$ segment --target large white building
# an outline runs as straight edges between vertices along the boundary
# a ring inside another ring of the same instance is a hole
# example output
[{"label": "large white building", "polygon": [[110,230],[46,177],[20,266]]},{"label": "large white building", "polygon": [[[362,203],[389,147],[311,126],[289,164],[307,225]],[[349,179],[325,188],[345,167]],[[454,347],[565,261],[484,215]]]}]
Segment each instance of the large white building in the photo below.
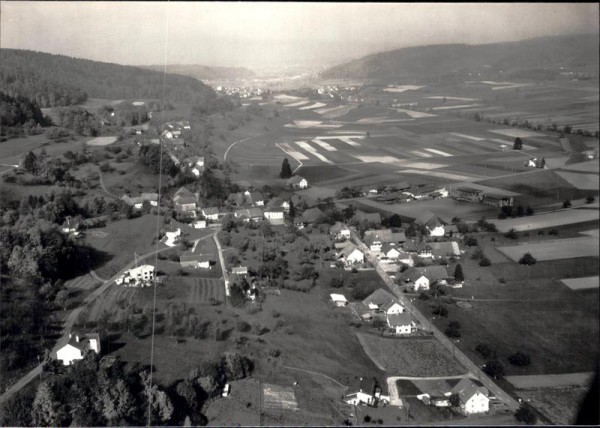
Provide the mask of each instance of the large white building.
[{"label": "large white building", "polygon": [[123,284],[131,286],[142,286],[154,279],[155,275],[155,267],[151,265],[144,265],[130,269],[120,276],[114,281],[119,285]]},{"label": "large white building", "polygon": [[489,405],[490,401],[489,396],[489,391],[485,387],[476,385],[472,380],[464,378],[453,388],[451,392],[458,395],[460,402],[460,406],[462,411],[467,414],[474,414],[489,412]]},{"label": "large white building", "polygon": [[70,365],[75,361],[83,359],[87,351],[92,351],[99,355],[100,351],[100,339],[98,333],[93,333],[83,334],[76,332],[71,332],[69,335],[69,341],[57,351],[57,360],[62,360],[63,365]]}]

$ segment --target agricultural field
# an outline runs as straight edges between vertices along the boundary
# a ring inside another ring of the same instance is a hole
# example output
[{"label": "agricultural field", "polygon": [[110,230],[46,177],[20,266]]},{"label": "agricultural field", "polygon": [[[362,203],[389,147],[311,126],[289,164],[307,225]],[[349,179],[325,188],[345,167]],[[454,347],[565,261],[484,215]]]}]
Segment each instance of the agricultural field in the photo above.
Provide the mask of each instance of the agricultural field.
[{"label": "agricultural field", "polygon": [[106,136],[102,137],[97,137],[86,142],[87,146],[106,146],[110,145],[116,141],[117,141],[117,137],[111,136]]},{"label": "agricultural field", "polygon": [[592,277],[588,277],[569,279],[562,279],[561,281],[568,287],[573,290],[577,290],[598,288],[600,285],[600,279],[597,275]]},{"label": "agricultural field", "polygon": [[592,256],[600,256],[600,247],[597,239],[586,237],[580,238],[569,238],[550,240],[538,243],[521,243],[512,246],[498,247],[499,250],[512,260],[516,262],[526,253],[530,253],[537,260],[543,261],[561,259]]},{"label": "agricultural field", "polygon": [[562,210],[549,213],[542,213],[527,217],[508,218],[503,220],[493,219],[488,220],[492,223],[495,224],[500,232],[507,232],[512,229],[518,232],[565,226],[574,224],[600,220],[600,214],[597,210],[579,209],[570,209],[568,210]]},{"label": "agricultural field", "polygon": [[555,388],[536,388],[517,390],[516,395],[529,403],[552,423],[559,425],[565,425],[574,424],[581,404],[587,392],[587,388],[581,387],[557,387]]},{"label": "agricultural field", "polygon": [[246,425],[259,426],[261,419],[261,385],[259,381],[255,379],[245,379],[231,382],[231,392],[227,398],[218,398],[211,401],[205,412],[208,422],[207,426],[227,426]]},{"label": "agricultural field", "polygon": [[426,338],[383,338],[369,334],[356,333],[366,352],[381,369],[394,376],[415,376],[419,377],[432,376],[452,376],[466,373],[466,369],[459,364],[452,356],[437,340]]}]

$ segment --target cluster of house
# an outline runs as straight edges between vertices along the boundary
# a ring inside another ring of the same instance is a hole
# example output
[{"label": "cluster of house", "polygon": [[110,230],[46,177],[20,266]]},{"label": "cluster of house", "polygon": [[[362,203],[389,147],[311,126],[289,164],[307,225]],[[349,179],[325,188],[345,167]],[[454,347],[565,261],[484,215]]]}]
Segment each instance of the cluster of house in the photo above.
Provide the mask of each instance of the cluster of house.
[{"label": "cluster of house", "polygon": [[135,210],[141,210],[145,204],[147,204],[154,207],[158,206],[158,201],[159,197],[157,193],[150,193],[142,193],[138,196],[122,195],[121,199],[124,203],[131,207]]},{"label": "cluster of house", "polygon": [[505,194],[498,191],[492,192],[485,191],[481,189],[471,187],[461,186],[451,190],[451,196],[457,200],[477,203],[481,203],[485,205],[494,207],[513,206],[514,202],[514,199],[512,195]]},{"label": "cluster of house", "polygon": [[173,144],[173,148],[178,148],[183,147],[182,131],[191,129],[189,121],[179,121],[175,122],[169,122],[164,125],[164,129],[161,135],[164,141],[168,141]]},{"label": "cluster of house", "polygon": [[458,406],[463,413],[468,415],[485,413],[489,412],[491,399],[488,389],[472,380],[467,378],[463,378],[449,391],[441,395],[431,395],[427,393],[417,395],[417,398],[427,405],[438,407],[452,407],[451,398],[454,395],[458,397]]},{"label": "cluster of house", "polygon": [[259,295],[259,290],[257,285],[257,281],[255,277],[251,277],[249,283],[247,280],[249,277],[248,267],[246,266],[231,267],[230,273],[232,282],[234,282],[238,279],[243,279],[245,280],[240,282],[243,286],[243,290],[247,299],[251,301],[255,301]]},{"label": "cluster of house", "polygon": [[546,169],[547,168],[545,158],[538,159],[537,157],[533,157],[524,163],[524,166],[532,168]]},{"label": "cluster of house", "polygon": [[360,377],[355,384],[350,387],[354,392],[345,395],[344,402],[351,405],[364,405],[374,407],[378,406],[380,404],[389,404],[390,400],[389,396],[382,395],[382,390],[376,379]]},{"label": "cluster of house", "polygon": [[406,182],[402,182],[397,184],[392,185],[381,188],[372,188],[367,190],[366,195],[384,203],[393,203],[410,202],[416,200],[443,198],[450,196],[448,190],[444,187],[429,185],[415,187]]}]

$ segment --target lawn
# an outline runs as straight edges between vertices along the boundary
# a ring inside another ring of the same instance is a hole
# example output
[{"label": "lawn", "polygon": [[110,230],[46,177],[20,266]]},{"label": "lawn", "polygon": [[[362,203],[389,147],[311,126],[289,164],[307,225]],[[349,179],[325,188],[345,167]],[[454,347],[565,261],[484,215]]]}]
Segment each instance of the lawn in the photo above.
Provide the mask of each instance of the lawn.
[{"label": "lawn", "polygon": [[369,334],[358,334],[365,350],[385,371],[394,376],[447,376],[463,374],[467,372],[437,340],[430,338],[384,338]]},{"label": "lawn", "polygon": [[228,397],[224,398],[217,398],[212,400],[205,411],[205,415],[208,420],[208,426],[227,426],[246,425],[259,426],[261,419],[261,409],[260,405],[261,389],[261,385],[259,381],[255,379],[244,379],[237,381],[231,382],[231,391]]}]

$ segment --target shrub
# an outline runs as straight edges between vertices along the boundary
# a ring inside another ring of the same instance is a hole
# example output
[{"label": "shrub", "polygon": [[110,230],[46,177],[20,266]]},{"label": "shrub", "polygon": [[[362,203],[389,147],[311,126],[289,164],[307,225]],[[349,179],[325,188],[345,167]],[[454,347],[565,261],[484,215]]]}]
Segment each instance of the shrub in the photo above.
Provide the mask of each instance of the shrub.
[{"label": "shrub", "polygon": [[485,257],[484,257],[479,261],[479,265],[483,267],[491,266],[491,262],[489,258]]},{"label": "shrub", "polygon": [[329,285],[333,288],[339,288],[343,286],[344,282],[342,278],[341,278],[336,277],[332,278]]},{"label": "shrub", "polygon": [[550,230],[549,233],[548,231],[549,235],[554,235],[554,236],[558,235],[558,231],[555,229]]},{"label": "shrub", "polygon": [[495,379],[501,379],[504,375],[504,368],[502,364],[496,359],[492,359],[487,362],[484,367],[483,370],[487,375]]},{"label": "shrub", "polygon": [[564,200],[562,206],[564,208],[568,208],[572,206],[570,205],[572,205],[570,200]]},{"label": "shrub", "polygon": [[483,343],[479,343],[476,347],[475,349],[483,358],[488,359],[495,359],[496,357],[496,352],[487,344]]},{"label": "shrub", "polygon": [[469,236],[470,237],[466,237],[464,241],[465,246],[471,247],[473,246],[477,246],[478,244],[478,242],[476,238]]},{"label": "shrub", "polygon": [[250,331],[251,327],[250,324],[244,321],[239,321],[236,325],[237,330],[241,332],[246,332]]},{"label": "shrub", "polygon": [[595,200],[594,196],[591,196],[591,195],[586,198],[586,203],[589,204],[593,203]]},{"label": "shrub", "polygon": [[460,338],[461,336],[459,329],[448,326],[445,330],[446,337],[447,336],[451,338]]},{"label": "shrub", "polygon": [[511,229],[503,235],[507,238],[513,239],[517,239],[518,237],[516,233],[515,229]]},{"label": "shrub", "polygon": [[536,259],[529,253],[527,253],[523,255],[519,261],[520,264],[528,265],[530,266],[535,264],[536,263]]},{"label": "shrub", "polygon": [[448,311],[446,307],[439,305],[441,306],[437,306],[433,307],[432,312],[432,314],[441,316],[442,317],[447,317],[448,313]]},{"label": "shrub", "polygon": [[527,404],[522,404],[516,412],[515,414],[515,418],[517,421],[524,422],[527,424],[535,424],[537,420],[537,417],[531,408]]},{"label": "shrub", "polygon": [[508,357],[510,364],[521,367],[529,366],[531,362],[530,357],[522,352],[518,352]]}]

